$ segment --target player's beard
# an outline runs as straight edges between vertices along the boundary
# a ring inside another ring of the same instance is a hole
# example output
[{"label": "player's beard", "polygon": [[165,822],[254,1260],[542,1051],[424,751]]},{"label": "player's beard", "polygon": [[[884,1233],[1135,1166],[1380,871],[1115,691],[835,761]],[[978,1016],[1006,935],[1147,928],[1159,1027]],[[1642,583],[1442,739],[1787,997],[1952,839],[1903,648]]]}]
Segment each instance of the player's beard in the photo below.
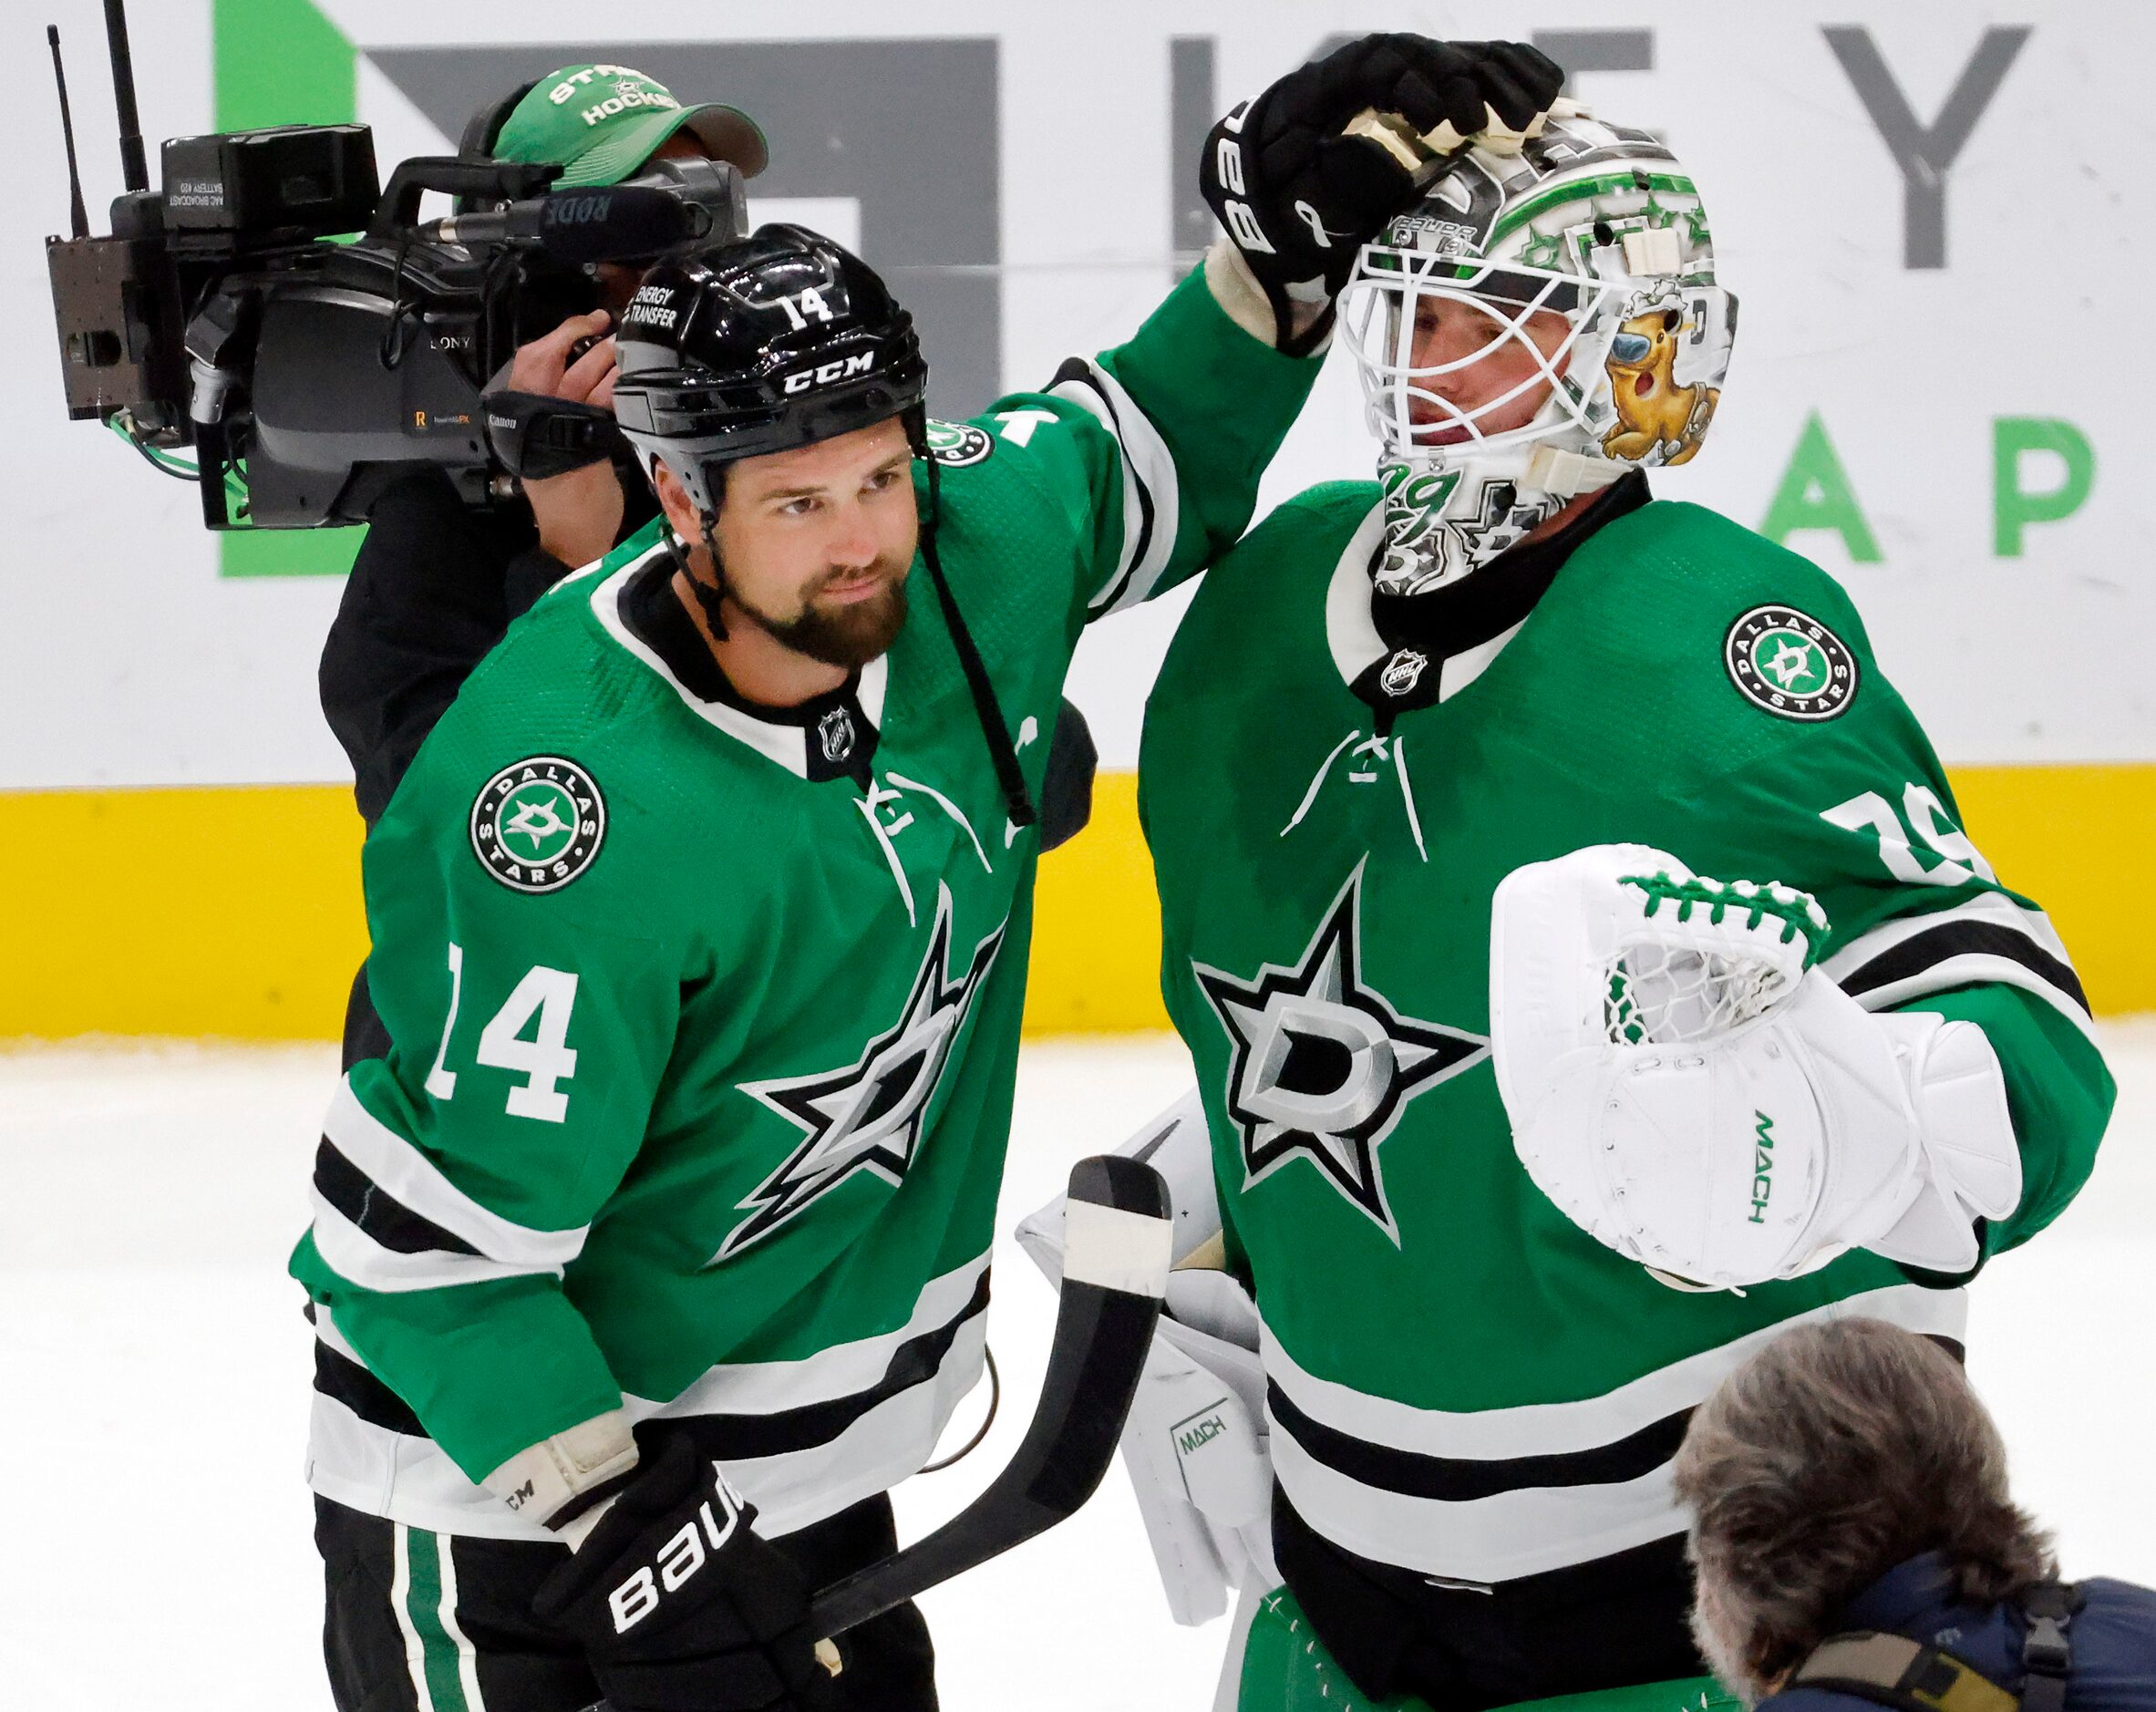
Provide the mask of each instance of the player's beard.
[{"label": "player's beard", "polygon": [[789,619],[778,618],[748,603],[738,590],[728,590],[736,604],[776,639],[793,651],[826,665],[853,670],[888,652],[907,614],[906,565],[891,566],[880,562],[877,567],[886,577],[885,585],[866,599],[841,603],[820,603],[819,591],[831,583],[857,580],[859,569],[832,569],[804,593],[800,614]]}]

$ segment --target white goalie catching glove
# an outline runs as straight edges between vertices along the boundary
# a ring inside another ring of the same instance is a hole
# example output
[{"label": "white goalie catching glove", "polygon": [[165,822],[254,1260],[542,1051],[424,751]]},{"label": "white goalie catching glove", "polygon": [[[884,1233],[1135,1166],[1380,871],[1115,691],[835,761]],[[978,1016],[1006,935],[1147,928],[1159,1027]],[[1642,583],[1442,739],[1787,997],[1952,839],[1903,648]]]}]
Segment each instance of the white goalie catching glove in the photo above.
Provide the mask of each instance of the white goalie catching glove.
[{"label": "white goalie catching glove", "polygon": [[[1255,1305],[1234,1279],[1219,1269],[1222,1232],[1204,1114],[1195,1089],[1141,1129],[1119,1152],[1143,1158],[1169,1182],[1174,1220],[1174,1261],[1162,1313],[1119,1443],[1174,1619],[1182,1625],[1201,1624],[1225,1610],[1230,1588],[1276,1585],[1270,1535],[1271,1475]],[[1053,1283],[1060,1288],[1064,1199],[1059,1196],[1020,1223],[1016,1239]]]},{"label": "white goalie catching glove", "polygon": [[1812,964],[1828,923],[1816,901],[1786,886],[1706,880],[1661,850],[1610,843],[1516,870],[1497,888],[1492,911],[1491,1012],[1493,1063],[1520,1159],[1537,1186],[1582,1229],[1674,1283],[1732,1288],[1812,1271],[1852,1247],[1939,1273],[1966,1272],[1980,1258],[1974,1221],[2006,1216],[2019,1201],[2022,1174],[1999,1062],[1981,1027],[1924,1013],[1868,1014]]}]

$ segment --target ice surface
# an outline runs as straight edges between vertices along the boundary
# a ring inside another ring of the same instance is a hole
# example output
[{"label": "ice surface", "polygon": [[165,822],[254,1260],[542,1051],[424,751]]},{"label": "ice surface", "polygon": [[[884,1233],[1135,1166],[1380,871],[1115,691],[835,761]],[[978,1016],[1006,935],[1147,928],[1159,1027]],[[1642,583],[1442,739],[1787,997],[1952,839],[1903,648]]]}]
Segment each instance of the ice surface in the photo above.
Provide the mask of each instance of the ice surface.
[{"label": "ice surface", "polygon": [[[0,1703],[65,1712],[315,1712],[328,1707],[319,1660],[319,1574],[299,1472],[305,1425],[310,1338],[282,1265],[304,1221],[304,1181],[336,1062],[330,1049],[67,1048],[0,1054]],[[2092,1185],[2052,1232],[1988,1272],[1975,1290],[1970,1366],[2008,1435],[2021,1498],[2060,1531],[2068,1572],[2156,1580],[2156,1479],[2140,1455],[2156,1370],[2149,1313],[2156,1304],[2156,1021],[2108,1029],[2123,1088],[2120,1113]],[[1119,1470],[1089,1507],[1060,1529],[928,1597],[949,1712],[1009,1707],[1160,1712],[1208,1706],[1222,1629],[1181,1630],[1168,1623],[1131,1496]],[[1187,1072],[1171,1040],[1029,1047],[1000,1230],[1059,1190],[1072,1159],[1115,1143],[1177,1093]],[[1012,1248],[1000,1256],[990,1333],[1006,1383],[1002,1418],[973,1459],[901,1492],[901,1532],[914,1536],[965,1502],[1015,1447],[1037,1387],[1054,1304],[1031,1264]],[[963,1406],[952,1441],[972,1429],[985,1389]]]}]

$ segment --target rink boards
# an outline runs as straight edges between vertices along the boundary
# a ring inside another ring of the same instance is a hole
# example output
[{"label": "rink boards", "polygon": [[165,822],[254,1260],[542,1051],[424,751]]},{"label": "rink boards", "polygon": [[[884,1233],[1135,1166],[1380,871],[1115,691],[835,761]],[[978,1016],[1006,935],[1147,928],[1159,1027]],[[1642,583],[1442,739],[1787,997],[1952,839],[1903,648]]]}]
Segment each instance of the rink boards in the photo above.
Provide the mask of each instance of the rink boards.
[{"label": "rink boards", "polygon": [[[0,793],[0,936],[10,978],[0,982],[0,1037],[97,1034],[214,1036],[251,1040],[334,1038],[366,939],[357,897],[361,828],[347,790],[325,785]],[[2041,902],[2067,941],[2099,1013],[2156,1010],[2156,921],[2118,902],[2139,895],[2156,839],[2156,764],[1950,768],[1965,826],[2007,883]],[[1159,933],[1149,857],[1136,819],[1134,774],[1105,770],[1097,782],[1092,826],[1041,864],[1026,1029],[1032,1036],[1166,1027],[1158,989]]]}]

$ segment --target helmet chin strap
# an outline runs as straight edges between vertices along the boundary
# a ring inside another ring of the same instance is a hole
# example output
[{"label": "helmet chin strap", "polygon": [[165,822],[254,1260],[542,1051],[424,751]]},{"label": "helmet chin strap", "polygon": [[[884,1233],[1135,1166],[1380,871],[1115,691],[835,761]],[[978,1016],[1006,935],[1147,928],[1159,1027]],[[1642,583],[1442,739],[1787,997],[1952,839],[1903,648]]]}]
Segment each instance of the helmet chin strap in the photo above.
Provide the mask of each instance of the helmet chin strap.
[{"label": "helmet chin strap", "polygon": [[1610,486],[1634,465],[1561,449],[1546,442],[1536,446],[1531,453],[1524,471],[1523,485],[1567,500]]},{"label": "helmet chin strap", "polygon": [[[717,500],[723,495],[724,466],[706,460],[696,470],[696,481],[693,486],[681,470],[670,471],[692,502],[698,489],[713,497],[713,504],[697,506],[698,534],[708,562],[710,583],[698,577],[684,554],[679,562],[714,641],[725,641],[729,634],[723,612],[726,582],[724,567],[716,539]],[[655,459],[653,467],[655,475],[659,461]]]},{"label": "helmet chin strap", "polygon": [[686,567],[692,594],[702,612],[714,640],[726,641],[728,633],[723,613],[724,593],[724,573],[715,537],[717,515],[709,510],[702,510],[698,518],[701,541],[707,553],[712,579],[708,584],[689,567]]}]

